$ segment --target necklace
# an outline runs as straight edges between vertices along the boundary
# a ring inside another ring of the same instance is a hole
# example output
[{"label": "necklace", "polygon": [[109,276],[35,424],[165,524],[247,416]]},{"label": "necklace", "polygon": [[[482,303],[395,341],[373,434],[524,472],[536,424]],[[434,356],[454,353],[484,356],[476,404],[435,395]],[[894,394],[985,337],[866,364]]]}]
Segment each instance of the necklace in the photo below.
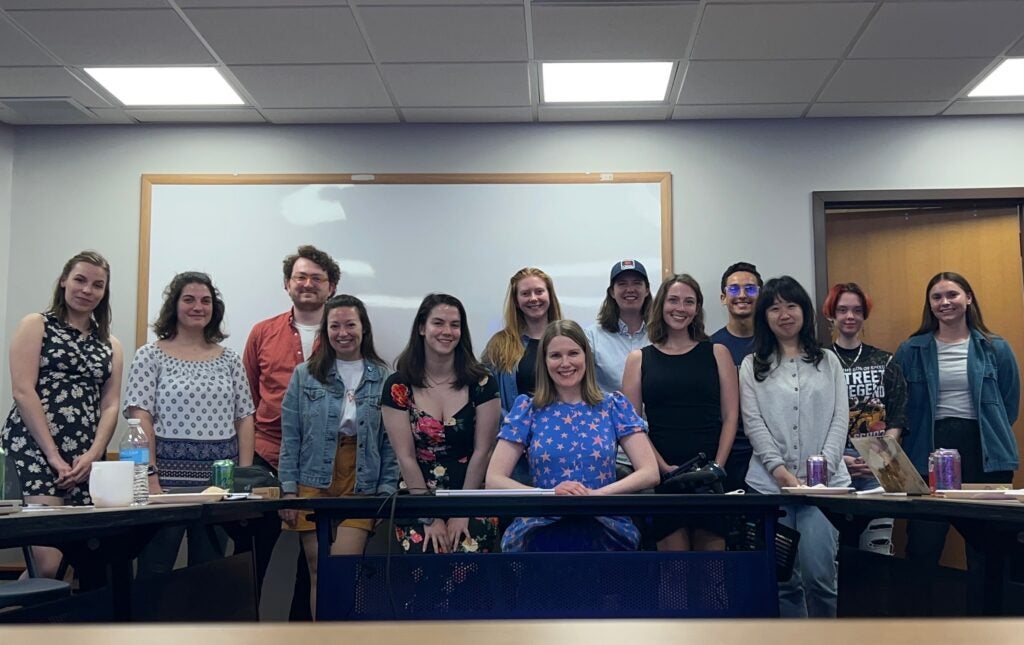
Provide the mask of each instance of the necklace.
[{"label": "necklace", "polygon": [[424,376],[428,386],[432,388],[437,387],[443,385],[451,385],[451,380],[446,380],[440,379],[436,380],[425,374]]},{"label": "necklace", "polygon": [[857,354],[850,363],[846,363],[836,343],[833,343],[833,349],[842,366],[846,369],[851,369],[858,361],[861,356],[863,348],[863,342],[858,347]]}]

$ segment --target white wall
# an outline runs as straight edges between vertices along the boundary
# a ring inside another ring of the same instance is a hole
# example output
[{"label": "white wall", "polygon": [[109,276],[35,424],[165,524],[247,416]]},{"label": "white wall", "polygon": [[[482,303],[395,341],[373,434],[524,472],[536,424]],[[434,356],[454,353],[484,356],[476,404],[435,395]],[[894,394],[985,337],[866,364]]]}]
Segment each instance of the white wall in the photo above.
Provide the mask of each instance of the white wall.
[{"label": "white wall", "polygon": [[[7,287],[10,268],[9,263],[12,189],[13,169],[15,150],[14,130],[9,127],[0,124],[0,270],[3,276],[0,280],[0,321],[6,320],[6,307],[8,296]],[[8,386],[8,373],[5,363],[3,369],[0,369],[0,391],[5,391]],[[0,347],[6,356],[6,326],[0,325]],[[5,409],[4,405],[0,404],[0,409]]]},{"label": "white wall", "polygon": [[[42,127],[16,129],[7,316],[0,332],[9,335],[22,315],[46,307],[55,277],[66,258],[83,248],[97,248],[111,260],[115,334],[131,349],[135,321],[140,173],[493,172],[668,171],[673,174],[675,270],[692,272],[705,288],[711,330],[725,322],[715,288],[723,267],[739,258],[755,262],[766,277],[788,272],[812,288],[811,191],[822,190],[1024,186],[1024,119],[1017,116],[918,119],[734,121],[639,124],[493,125],[436,126]],[[245,253],[244,233],[224,242],[224,253]],[[11,401],[6,380],[0,389],[0,401]],[[3,238],[4,206],[0,197],[0,244]],[[0,134],[0,188],[5,147]],[[278,284],[267,285],[268,293],[277,294]],[[580,244],[593,232],[580,231]]]}]

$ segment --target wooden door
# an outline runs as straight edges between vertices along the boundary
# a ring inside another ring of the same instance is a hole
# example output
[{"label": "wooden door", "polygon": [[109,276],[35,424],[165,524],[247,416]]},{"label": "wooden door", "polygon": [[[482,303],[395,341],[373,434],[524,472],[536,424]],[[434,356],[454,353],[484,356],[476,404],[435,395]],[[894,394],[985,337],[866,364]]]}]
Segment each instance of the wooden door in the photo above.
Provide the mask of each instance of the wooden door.
[{"label": "wooden door", "polygon": [[[925,287],[932,276],[941,271],[953,271],[965,276],[973,288],[987,327],[1008,341],[1019,361],[1024,358],[1024,273],[1022,269],[1020,217],[1016,207],[944,208],[829,211],[826,220],[826,238],[828,283],[857,282],[872,297],[875,306],[865,325],[865,342],[892,351],[920,326],[925,299]],[[943,563],[952,566],[963,566],[963,549],[950,540]],[[1024,447],[1024,420],[1019,418],[1013,429],[1020,447]],[[1014,487],[1024,486],[1024,470],[1017,470]]]}]

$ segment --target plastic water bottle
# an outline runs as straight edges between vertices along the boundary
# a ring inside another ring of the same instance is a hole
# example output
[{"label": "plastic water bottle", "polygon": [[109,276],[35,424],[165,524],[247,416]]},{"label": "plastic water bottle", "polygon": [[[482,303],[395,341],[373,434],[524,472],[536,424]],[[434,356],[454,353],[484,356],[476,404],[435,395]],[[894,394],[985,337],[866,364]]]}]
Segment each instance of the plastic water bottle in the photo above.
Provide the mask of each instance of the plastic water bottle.
[{"label": "plastic water bottle", "polygon": [[133,504],[140,505],[148,504],[149,498],[148,471],[149,459],[149,441],[139,419],[128,419],[129,430],[120,445],[120,461],[134,461],[133,494]]}]

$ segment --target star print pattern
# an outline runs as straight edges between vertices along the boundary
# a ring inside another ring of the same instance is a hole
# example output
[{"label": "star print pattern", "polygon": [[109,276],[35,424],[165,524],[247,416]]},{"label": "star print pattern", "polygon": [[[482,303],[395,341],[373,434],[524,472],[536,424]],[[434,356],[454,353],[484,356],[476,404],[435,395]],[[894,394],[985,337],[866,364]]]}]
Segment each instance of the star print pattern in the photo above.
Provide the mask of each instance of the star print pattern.
[{"label": "star print pattern", "polygon": [[[555,403],[541,410],[534,410],[532,398],[525,395],[518,397],[505,419],[499,434],[500,439],[525,446],[532,475],[537,487],[552,488],[564,481],[577,481],[594,490],[615,481],[615,459],[618,441],[624,437],[637,432],[646,432],[646,425],[622,393],[608,393],[598,405]],[[603,541],[609,550],[633,550],[639,544],[639,532],[627,517],[597,517],[607,535]],[[506,531],[502,541],[502,551],[521,551],[531,530],[558,522],[558,517],[530,517],[516,519]]]},{"label": "star print pattern", "polygon": [[[112,373],[112,348],[98,339],[94,333],[83,335],[75,328],[62,322],[51,313],[44,313],[44,327],[36,389],[47,419],[50,433],[63,459],[70,465],[75,458],[84,454],[92,447],[99,415],[101,389]],[[66,491],[57,489],[55,475],[22,419],[18,407],[14,404],[0,437],[18,472],[24,495],[65,497],[68,504],[86,505],[91,503],[86,482]]]}]

